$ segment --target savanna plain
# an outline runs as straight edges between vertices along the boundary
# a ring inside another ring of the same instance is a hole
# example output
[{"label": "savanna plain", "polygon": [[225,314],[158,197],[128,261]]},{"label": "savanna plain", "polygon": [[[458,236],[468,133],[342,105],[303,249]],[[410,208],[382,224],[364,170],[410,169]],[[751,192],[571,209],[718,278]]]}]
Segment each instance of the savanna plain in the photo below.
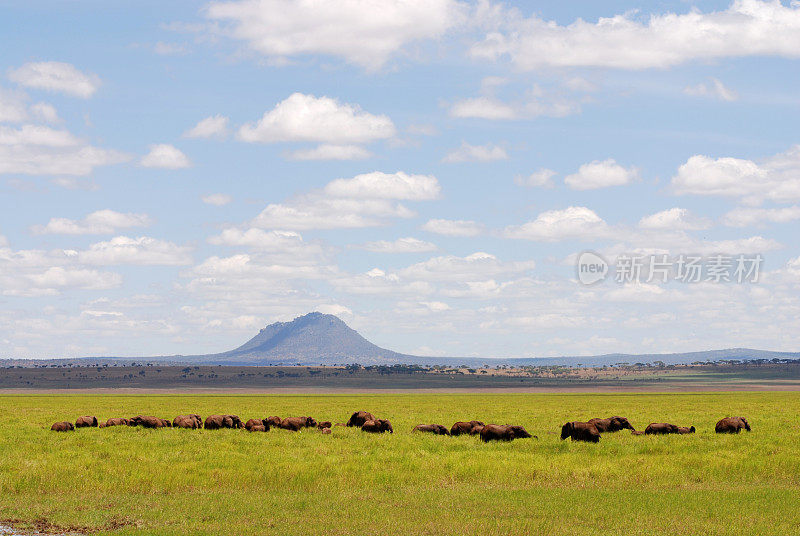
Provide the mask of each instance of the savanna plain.
[{"label": "savanna plain", "polygon": [[[761,392],[649,394],[481,394],[195,395],[17,394],[0,396],[0,525],[54,533],[215,535],[284,534],[730,534],[787,535],[800,533],[800,392]],[[334,427],[330,436],[309,428],[298,433],[276,429],[263,433],[229,430],[150,429],[122,427],[80,429],[66,434],[49,431],[51,423],[94,414],[101,420],[142,414],[171,419],[180,414],[237,413],[242,419],[310,415],[318,419],[344,423],[353,411],[366,410],[392,422],[395,434],[371,435],[354,428]],[[693,435],[634,436],[628,431],[604,434],[598,445],[559,440],[559,431],[565,421],[623,415],[639,430],[652,421],[697,427]],[[411,433],[414,424],[472,420],[523,425],[539,439],[522,439],[507,443],[481,443],[477,437],[450,437]],[[746,416],[753,430],[736,435],[715,435],[714,425],[721,417]]]}]

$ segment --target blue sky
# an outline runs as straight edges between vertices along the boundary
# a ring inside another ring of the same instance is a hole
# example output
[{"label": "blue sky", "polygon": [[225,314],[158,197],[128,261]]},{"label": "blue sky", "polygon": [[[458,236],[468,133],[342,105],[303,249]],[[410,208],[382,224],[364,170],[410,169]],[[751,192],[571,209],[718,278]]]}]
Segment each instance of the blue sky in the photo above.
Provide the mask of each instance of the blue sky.
[{"label": "blue sky", "polygon": [[[503,3],[444,0],[390,2],[254,0],[250,1],[111,4],[104,2],[2,2],[0,14],[0,357],[193,354],[234,348],[266,324],[316,310],[335,313],[375,343],[402,352],[436,355],[529,356],[685,351],[732,347],[798,350],[800,271],[800,138],[800,6],[777,2],[636,2]],[[590,287],[576,281],[575,257],[584,250],[595,250],[613,264],[618,255],[761,255],[764,260],[757,283],[614,282],[613,277]]]}]

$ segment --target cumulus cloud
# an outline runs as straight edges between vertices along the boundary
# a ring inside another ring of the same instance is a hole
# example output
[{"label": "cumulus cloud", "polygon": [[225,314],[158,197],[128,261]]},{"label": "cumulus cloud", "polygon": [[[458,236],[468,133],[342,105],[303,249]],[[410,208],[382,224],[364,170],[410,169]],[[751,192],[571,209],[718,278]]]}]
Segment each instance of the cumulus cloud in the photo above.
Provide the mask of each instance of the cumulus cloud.
[{"label": "cumulus cloud", "polygon": [[421,229],[433,233],[448,236],[469,237],[476,236],[483,233],[484,229],[483,225],[474,221],[468,220],[431,219],[422,226]]},{"label": "cumulus cloud", "polygon": [[728,88],[719,80],[714,77],[710,78],[708,83],[703,83],[693,86],[688,86],[683,89],[684,93],[695,96],[704,96],[711,97],[730,102],[737,100],[738,96],[736,92]]},{"label": "cumulus cloud", "polygon": [[266,143],[287,142],[320,142],[338,145],[367,143],[382,139],[390,138],[395,135],[396,129],[390,118],[384,115],[374,115],[364,111],[357,105],[340,102],[332,98],[295,93],[278,104],[255,124],[245,124],[239,129],[238,136],[242,141]]},{"label": "cumulus cloud", "polygon": [[252,222],[254,227],[295,230],[314,229],[352,228],[382,225],[389,218],[409,218],[415,213],[396,201],[401,200],[417,201],[434,199],[439,196],[440,186],[436,178],[430,175],[414,175],[399,171],[395,173],[374,172],[363,174],[347,179],[335,179],[323,188],[296,197],[285,203],[268,205]]},{"label": "cumulus cloud", "polygon": [[557,173],[550,169],[542,168],[526,177],[521,175],[516,176],[514,180],[516,184],[521,186],[534,187],[550,188],[554,187],[553,178]]},{"label": "cumulus cloud", "polygon": [[17,129],[0,125],[0,174],[57,175],[81,176],[90,174],[95,167],[120,163],[130,160],[130,156],[117,151],[98,148],[87,144],[66,130],[57,130],[46,126],[32,125],[23,125]]},{"label": "cumulus cloud", "polygon": [[577,172],[566,176],[564,181],[571,189],[578,190],[585,190],[624,185],[633,182],[639,178],[639,171],[635,168],[626,168],[620,165],[613,159],[610,158],[603,161],[596,160],[580,166]]},{"label": "cumulus cloud", "polygon": [[0,123],[5,122],[15,123],[20,122],[26,119],[28,115],[26,107],[27,96],[23,92],[11,90],[0,87]]},{"label": "cumulus cloud", "polygon": [[595,239],[608,237],[610,230],[608,224],[593,211],[589,208],[572,206],[562,210],[552,210],[543,212],[534,220],[519,226],[512,226],[506,227],[503,234],[509,238],[513,238],[549,242],[572,239],[588,241]]},{"label": "cumulus cloud", "polygon": [[216,194],[211,194],[201,197],[202,201],[207,204],[217,206],[223,206],[230,203],[234,200],[231,195],[220,193],[214,193]]},{"label": "cumulus cloud", "polygon": [[27,63],[16,69],[11,69],[8,74],[9,79],[23,86],[31,88],[64,93],[83,98],[89,98],[96,92],[100,85],[100,79],[96,74],[84,73],[71,64],[67,63],[50,61],[51,62],[37,62]]},{"label": "cumulus cloud", "polygon": [[507,57],[521,70],[530,70],[548,67],[604,67],[624,69],[666,68],[695,60],[707,60],[729,57],[761,56],[800,57],[800,6],[753,0],[738,0],[722,11],[702,13],[694,9],[684,14],[669,13],[651,16],[643,21],[636,20],[634,12],[598,19],[596,23],[579,19],[566,26],[534,16],[525,19],[516,9],[506,13],[498,28],[472,47],[471,54],[475,58],[496,60]]},{"label": "cumulus cloud", "polygon": [[452,117],[463,118],[498,119],[514,119],[518,118],[518,111],[512,106],[500,101],[493,97],[475,97],[461,100],[454,103],[450,108],[449,112]]},{"label": "cumulus cloud", "polygon": [[314,148],[308,149],[299,149],[289,153],[289,158],[295,160],[358,160],[368,158],[373,155],[369,151],[362,147],[357,145],[346,145],[322,144]]},{"label": "cumulus cloud", "polygon": [[185,154],[175,147],[169,144],[154,144],[150,146],[149,153],[140,159],[140,166],[151,168],[174,169],[181,169],[190,167],[191,163]]},{"label": "cumulus cloud", "polygon": [[406,237],[391,241],[382,240],[378,241],[370,242],[353,247],[373,252],[384,253],[414,253],[435,251],[437,248],[435,244],[412,237]]},{"label": "cumulus cloud", "polygon": [[228,133],[228,129],[229,117],[219,115],[210,116],[201,120],[192,128],[184,132],[183,136],[187,138],[224,138]]},{"label": "cumulus cloud", "polygon": [[58,123],[60,120],[56,108],[47,103],[40,102],[31,106],[30,109],[32,115],[41,121],[48,123]]},{"label": "cumulus cloud", "polygon": [[441,160],[448,163],[467,162],[485,162],[508,159],[508,155],[505,149],[499,146],[489,143],[485,145],[471,145],[463,141],[461,147],[450,152]]},{"label": "cumulus cloud", "polygon": [[87,265],[127,265],[172,266],[187,265],[192,263],[191,248],[187,246],[180,246],[170,242],[149,237],[132,238],[124,236],[117,236],[108,241],[100,242],[90,245],[89,249],[76,252],[78,261]]},{"label": "cumulus cloud", "polygon": [[792,207],[774,208],[761,208],[739,207],[727,213],[723,216],[722,221],[725,225],[733,227],[751,227],[762,226],[767,223],[787,223],[793,221],[800,220],[800,206],[790,206]]},{"label": "cumulus cloud", "polygon": [[451,255],[435,257],[400,270],[396,273],[403,279],[429,282],[444,281],[475,282],[493,278],[522,275],[534,269],[537,264],[533,261],[503,262],[494,255],[484,252],[477,252],[464,257],[460,257]]},{"label": "cumulus cloud", "polygon": [[51,218],[47,225],[38,225],[31,228],[35,234],[59,234],[76,235],[99,234],[112,234],[123,228],[145,227],[153,222],[147,214],[122,213],[107,209],[93,212],[80,220],[73,220],[66,218]]},{"label": "cumulus cloud", "polygon": [[296,2],[285,0],[246,0],[211,3],[206,9],[207,18],[222,24],[221,34],[245,43],[247,47],[278,62],[297,56],[318,54],[339,57],[348,62],[372,69],[379,68],[411,43],[438,38],[461,20],[462,7],[456,0],[406,0],[388,3],[367,2],[360,0],[341,0],[337,1],[315,0]]},{"label": "cumulus cloud", "polygon": [[671,181],[671,186],[677,194],[710,195],[729,197],[737,197],[749,204],[759,204],[766,200],[778,202],[788,202],[800,200],[800,145],[795,145],[785,152],[756,161],[731,157],[715,158],[703,155],[694,155],[681,165]]},{"label": "cumulus cloud", "polygon": [[[449,112],[452,117],[463,118],[474,118],[496,120],[530,119],[538,117],[563,117],[581,112],[580,104],[576,95],[569,95],[562,90],[548,90],[536,83],[523,96],[512,102],[504,102],[491,95],[487,95],[456,101],[450,108]],[[580,90],[570,89],[570,91],[582,91]]]},{"label": "cumulus cloud", "polygon": [[642,218],[639,222],[639,227],[644,229],[661,230],[697,230],[706,229],[710,226],[710,222],[705,219],[697,217],[686,209],[675,207]]}]

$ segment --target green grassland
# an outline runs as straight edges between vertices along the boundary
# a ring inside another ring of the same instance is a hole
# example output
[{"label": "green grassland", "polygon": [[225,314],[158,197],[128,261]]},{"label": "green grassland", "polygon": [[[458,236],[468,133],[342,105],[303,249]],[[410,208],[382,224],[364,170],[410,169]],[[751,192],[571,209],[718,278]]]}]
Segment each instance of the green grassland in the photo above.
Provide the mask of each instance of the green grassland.
[{"label": "green grassland", "polygon": [[[800,393],[762,392],[758,393],[646,394],[407,394],[286,396],[148,395],[124,396],[108,395],[0,396],[0,523],[26,528],[116,534],[246,535],[251,534],[624,534],[797,534],[800,529]],[[396,434],[378,436],[336,426],[330,436],[309,429],[297,434],[281,430],[253,434],[236,430],[205,431],[117,427],[60,434],[48,431],[52,422],[89,414],[102,418],[150,414],[170,419],[181,413],[236,413],[243,418],[310,415],[320,419],[344,422],[352,411],[365,409],[392,421]],[[562,422],[615,414],[627,416],[638,429],[655,420],[697,426],[698,434],[685,436],[637,437],[625,432],[604,435],[599,445],[561,441],[558,434]],[[418,423],[451,423],[471,419],[523,425],[540,439],[483,444],[474,437],[446,437],[411,434],[411,428]],[[734,436],[713,434],[714,422],[728,415],[746,415],[754,431]]]}]

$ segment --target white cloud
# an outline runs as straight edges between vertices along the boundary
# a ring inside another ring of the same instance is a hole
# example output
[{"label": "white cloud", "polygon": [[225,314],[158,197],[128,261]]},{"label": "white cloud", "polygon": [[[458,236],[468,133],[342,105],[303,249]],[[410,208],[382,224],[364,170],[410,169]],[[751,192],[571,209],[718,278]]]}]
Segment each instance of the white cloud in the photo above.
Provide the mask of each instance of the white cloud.
[{"label": "white cloud", "polygon": [[552,179],[557,173],[550,169],[542,168],[526,177],[519,175],[514,178],[515,183],[521,186],[534,187],[551,188],[555,186]]},{"label": "white cloud", "polygon": [[210,116],[201,120],[192,128],[184,132],[183,136],[187,138],[224,138],[228,133],[228,129],[229,117],[219,115]]},{"label": "white cloud", "polygon": [[322,144],[314,148],[308,149],[299,149],[289,153],[289,158],[296,160],[357,160],[369,158],[372,154],[367,150],[360,146],[356,145],[346,145]]},{"label": "white cloud", "polygon": [[57,111],[51,104],[40,102],[31,106],[30,110],[34,117],[35,117],[41,121],[48,123],[56,123],[60,121]]},{"label": "white cloud", "polygon": [[5,122],[9,122],[14,123],[24,121],[28,115],[26,108],[26,95],[21,92],[7,89],[0,87],[0,123]]},{"label": "white cloud", "polygon": [[52,218],[46,226],[36,225],[31,230],[36,234],[61,234],[74,235],[97,234],[111,234],[120,229],[136,227],[146,227],[153,222],[147,214],[121,213],[106,209],[91,213],[81,220],[73,220],[66,218]]},{"label": "white cloud", "polygon": [[191,163],[184,153],[175,147],[169,144],[154,144],[150,146],[150,150],[148,154],[141,158],[140,163],[141,166],[151,168],[176,169],[181,169],[190,167]]},{"label": "white cloud", "polygon": [[609,158],[603,161],[596,160],[586,164],[581,165],[576,173],[566,176],[564,181],[571,189],[578,190],[587,190],[628,184],[638,179],[639,173],[636,168],[626,168],[616,163],[614,159]]},{"label": "white cloud", "polygon": [[214,194],[210,194],[202,197],[202,200],[204,203],[216,206],[223,206],[230,203],[234,200],[231,195],[220,193],[216,193]]},{"label": "white cloud", "polygon": [[245,43],[249,48],[278,62],[297,56],[318,54],[338,57],[369,69],[377,69],[411,43],[438,38],[461,20],[461,5],[454,0],[405,0],[387,3],[366,2],[361,0],[308,0],[301,2],[285,0],[249,0],[245,1],[215,2],[206,7],[206,17],[223,24],[222,33]]},{"label": "white cloud", "polygon": [[490,95],[456,101],[451,107],[449,112],[452,117],[498,120],[532,119],[538,117],[563,117],[581,112],[581,106],[574,96],[566,96],[563,91],[547,90],[535,83],[532,88],[521,98],[514,102],[504,102]]},{"label": "white cloud", "polygon": [[502,119],[514,119],[518,118],[518,113],[512,106],[502,102],[492,97],[479,97],[475,98],[464,99],[456,102],[451,106],[449,112],[452,117],[463,118]]},{"label": "white cloud", "polygon": [[24,125],[17,129],[0,126],[0,174],[65,175],[81,176],[90,174],[95,167],[120,163],[130,160],[129,155],[111,150],[101,149],[87,144],[66,130],[56,130],[46,126]]},{"label": "white cloud", "polygon": [[338,145],[367,143],[393,137],[396,132],[395,126],[389,117],[382,115],[374,115],[364,111],[357,105],[344,103],[328,97],[317,97],[300,93],[294,93],[278,104],[255,124],[245,124],[238,131],[239,139],[248,142],[272,143],[279,142],[320,142]]},{"label": "white cloud", "polygon": [[508,155],[505,149],[499,146],[490,143],[482,146],[477,146],[462,142],[461,147],[450,152],[441,161],[450,163],[463,162],[484,162],[508,159]]},{"label": "white cloud", "polygon": [[709,79],[709,83],[703,83],[693,86],[688,86],[683,89],[684,93],[695,96],[707,96],[716,98],[730,102],[737,100],[738,96],[736,92],[728,88],[719,80],[713,77]]},{"label": "white cloud", "polygon": [[800,57],[800,7],[792,3],[788,8],[777,2],[763,2],[756,0],[738,0],[723,11],[702,13],[694,9],[684,14],[669,13],[651,16],[642,22],[635,20],[635,12],[611,17],[600,17],[596,23],[579,19],[566,26],[535,17],[525,18],[516,9],[507,12],[499,30],[488,33],[483,41],[475,44],[471,51],[472,57],[495,60],[508,56],[518,69],[529,70],[547,67],[605,67],[627,69],[666,68],[694,60],[707,60],[729,57],[764,56]]},{"label": "white cloud", "polygon": [[458,220],[436,219],[431,219],[422,226],[421,229],[430,232],[447,236],[470,237],[480,235],[484,230],[484,226],[472,220]]},{"label": "white cloud", "polygon": [[323,190],[326,194],[336,197],[411,200],[431,200],[439,197],[441,189],[437,179],[431,175],[412,175],[400,171],[393,173],[375,172],[361,174],[349,179],[336,179],[327,184]]},{"label": "white cloud", "polygon": [[561,240],[574,239],[587,241],[607,237],[609,233],[609,228],[605,221],[593,211],[585,207],[577,207],[573,206],[563,210],[545,211],[538,215],[536,219],[520,226],[510,226],[505,228],[504,233],[505,237],[539,241],[552,242]]},{"label": "white cloud", "polygon": [[124,236],[117,236],[108,241],[93,244],[86,250],[77,252],[77,258],[82,264],[91,265],[151,265],[174,266],[192,264],[191,247],[177,245],[173,243],[149,237],[132,238]]},{"label": "white cloud", "polygon": [[100,86],[100,79],[96,75],[83,73],[70,63],[52,62],[41,62],[27,63],[20,67],[9,71],[9,79],[25,87],[65,93],[74,96],[85,98],[91,97]]},{"label": "white cloud", "polygon": [[32,274],[25,277],[30,284],[28,288],[5,287],[4,294],[22,296],[53,295],[68,289],[103,290],[118,287],[123,281],[119,274],[86,269],[57,267],[52,267],[41,273]]},{"label": "white cloud", "polygon": [[703,155],[694,155],[679,167],[677,174],[671,179],[671,185],[677,194],[711,195],[740,198],[748,204],[758,204],[766,200],[778,202],[788,202],[800,200],[800,145],[795,145],[785,152],[757,161],[728,157],[714,158]]},{"label": "white cloud", "polygon": [[674,231],[685,230],[696,230],[707,229],[711,223],[704,219],[696,217],[687,209],[675,207],[642,218],[639,222],[639,227],[646,229]]},{"label": "white cloud", "polygon": [[533,261],[503,262],[493,255],[485,252],[477,252],[465,257],[451,256],[453,255],[435,257],[400,270],[396,273],[402,278],[408,280],[431,282],[442,281],[477,282],[492,278],[507,276],[515,276],[527,273],[534,269],[537,264]]},{"label": "white cloud", "polygon": [[766,223],[785,223],[797,220],[800,220],[800,206],[792,206],[781,208],[753,208],[739,207],[729,212],[723,216],[722,221],[725,225],[735,227],[749,227],[762,226]]},{"label": "white cloud", "polygon": [[369,242],[355,247],[373,252],[386,253],[414,253],[435,251],[437,248],[435,244],[411,237],[405,237],[392,241],[387,241],[383,240],[379,241]]},{"label": "white cloud", "polygon": [[168,43],[160,41],[153,45],[153,50],[156,54],[163,55],[182,55],[187,52],[187,48],[185,45],[177,43]]}]

